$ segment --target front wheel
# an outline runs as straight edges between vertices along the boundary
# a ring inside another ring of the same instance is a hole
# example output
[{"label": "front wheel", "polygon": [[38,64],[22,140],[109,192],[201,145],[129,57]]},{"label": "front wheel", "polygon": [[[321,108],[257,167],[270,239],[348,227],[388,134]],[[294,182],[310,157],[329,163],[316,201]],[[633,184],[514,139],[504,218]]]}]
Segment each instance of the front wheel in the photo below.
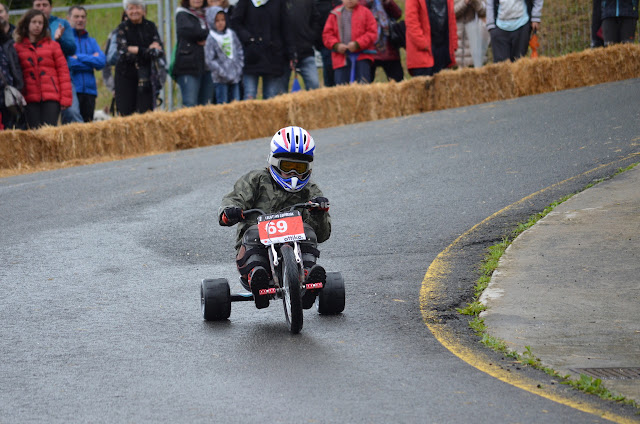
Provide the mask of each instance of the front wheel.
[{"label": "front wheel", "polygon": [[227,279],[204,279],[201,284],[201,308],[204,319],[208,321],[219,321],[228,319],[231,312],[231,303],[230,288]]},{"label": "front wheel", "polygon": [[327,272],[326,277],[326,283],[323,289],[319,293],[316,301],[317,303],[317,309],[320,314],[327,315],[333,315],[340,314],[345,309],[345,289],[344,280],[340,272]]},{"label": "front wheel", "polygon": [[284,293],[283,300],[285,316],[289,329],[292,334],[296,334],[300,332],[303,326],[303,312],[301,295],[300,268],[295,259],[293,248],[289,244],[281,246],[283,282]]}]

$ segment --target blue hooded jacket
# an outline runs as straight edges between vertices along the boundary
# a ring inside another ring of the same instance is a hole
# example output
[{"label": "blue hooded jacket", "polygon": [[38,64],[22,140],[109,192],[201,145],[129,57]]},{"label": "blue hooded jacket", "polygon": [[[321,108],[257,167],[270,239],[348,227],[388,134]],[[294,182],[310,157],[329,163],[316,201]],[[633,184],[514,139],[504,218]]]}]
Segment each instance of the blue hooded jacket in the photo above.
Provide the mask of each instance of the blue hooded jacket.
[{"label": "blue hooded jacket", "polygon": [[49,27],[52,39],[58,27],[62,25],[65,29],[61,37],[58,41],[61,47],[63,53],[67,58],[75,53],[76,47],[73,34],[72,33],[72,29],[68,21],[65,20],[54,15],[51,15],[49,19]]},{"label": "blue hooded jacket", "polygon": [[[97,95],[97,88],[94,70],[100,70],[104,68],[106,63],[105,55],[100,48],[96,40],[90,36],[85,30],[80,33],[76,30],[72,28],[72,33],[75,40],[76,54],[67,58],[72,81],[77,92],[86,94]],[[98,55],[93,54],[98,53]]]}]

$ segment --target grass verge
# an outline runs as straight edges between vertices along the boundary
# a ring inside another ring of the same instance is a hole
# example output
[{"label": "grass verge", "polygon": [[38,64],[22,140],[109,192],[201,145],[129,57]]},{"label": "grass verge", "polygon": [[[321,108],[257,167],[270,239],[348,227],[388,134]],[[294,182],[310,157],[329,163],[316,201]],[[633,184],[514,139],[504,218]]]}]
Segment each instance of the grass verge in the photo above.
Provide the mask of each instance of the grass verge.
[{"label": "grass verge", "polygon": [[[561,375],[551,368],[542,365],[540,359],[536,357],[529,346],[525,346],[525,351],[521,353],[510,350],[504,341],[489,334],[485,325],[484,319],[479,316],[482,311],[486,310],[486,306],[478,300],[489,284],[493,272],[497,269],[499,261],[505,251],[515,238],[547,215],[559,205],[577,193],[572,193],[549,205],[543,211],[533,215],[525,222],[517,225],[510,235],[503,238],[501,242],[490,247],[479,267],[480,276],[475,284],[473,300],[462,308],[457,308],[458,313],[472,317],[469,322],[469,326],[480,339],[480,343],[493,350],[524,365],[541,370],[553,377],[558,379],[561,384],[567,385],[581,391],[599,396],[600,398],[630,405],[640,409],[640,405],[636,402],[621,395],[614,394],[604,387],[601,380],[582,374],[576,379],[572,379],[570,375]],[[635,163],[625,168],[619,168],[617,172],[610,177],[598,179],[584,187],[583,191],[601,182],[614,177],[635,167],[639,163]]]}]

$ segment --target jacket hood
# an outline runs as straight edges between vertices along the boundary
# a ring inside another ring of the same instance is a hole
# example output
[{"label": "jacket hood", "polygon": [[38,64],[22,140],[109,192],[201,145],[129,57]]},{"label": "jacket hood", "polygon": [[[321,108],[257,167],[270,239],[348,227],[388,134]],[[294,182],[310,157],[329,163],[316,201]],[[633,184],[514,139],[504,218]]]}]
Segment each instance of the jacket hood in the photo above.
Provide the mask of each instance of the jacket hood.
[{"label": "jacket hood", "polygon": [[208,26],[210,30],[215,30],[215,18],[217,14],[221,12],[225,14],[224,9],[218,6],[213,6],[206,9],[206,21]]}]

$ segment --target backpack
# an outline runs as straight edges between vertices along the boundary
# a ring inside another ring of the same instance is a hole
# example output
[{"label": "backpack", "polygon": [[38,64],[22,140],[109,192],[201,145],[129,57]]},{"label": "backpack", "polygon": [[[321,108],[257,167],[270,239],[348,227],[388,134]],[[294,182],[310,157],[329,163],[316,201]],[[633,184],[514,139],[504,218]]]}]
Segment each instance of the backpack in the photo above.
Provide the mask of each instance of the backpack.
[{"label": "backpack", "polygon": [[119,53],[117,47],[117,40],[116,42],[117,34],[117,29],[111,32],[108,39],[105,47],[106,65],[109,66],[115,66],[118,61],[119,57]]},{"label": "backpack", "polygon": [[171,78],[175,80],[175,76],[174,71],[176,59],[178,44],[178,42],[176,42],[173,49],[168,68],[168,73],[171,77]]}]

